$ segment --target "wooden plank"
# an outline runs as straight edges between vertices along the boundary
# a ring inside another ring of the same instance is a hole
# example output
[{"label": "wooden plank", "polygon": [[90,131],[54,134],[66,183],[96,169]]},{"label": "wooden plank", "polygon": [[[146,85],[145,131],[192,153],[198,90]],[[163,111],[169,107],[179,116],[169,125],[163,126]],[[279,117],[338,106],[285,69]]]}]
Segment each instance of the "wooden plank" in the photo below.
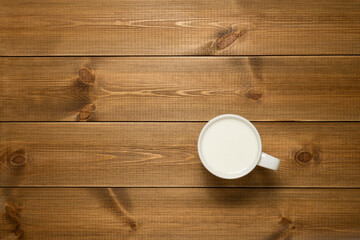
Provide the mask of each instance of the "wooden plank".
[{"label": "wooden plank", "polygon": [[279,171],[272,171],[258,167],[246,177],[235,180],[223,180],[212,175],[202,166],[197,153],[197,139],[204,123],[0,123],[0,130],[0,172],[0,186],[79,186],[156,187],[160,186],[167,187],[177,186],[192,187],[234,186],[299,187],[360,187],[360,137],[360,123],[329,123],[261,122],[255,124],[259,131],[263,144],[263,151],[281,159]]},{"label": "wooden plank", "polygon": [[[185,239],[320,239],[360,239],[360,189],[221,189],[197,188],[193,189],[179,188],[130,188],[112,189],[112,198],[109,194],[108,189],[98,188],[49,188],[6,188],[0,194],[0,236],[4,239],[11,239],[22,234],[27,239]],[[133,223],[131,228],[128,222],[129,217]]]},{"label": "wooden plank", "polygon": [[286,0],[280,2],[276,0],[254,0],[231,1],[203,0],[161,0],[157,1],[105,0],[100,2],[96,0],[65,0],[60,2],[56,0],[1,0],[0,5],[2,12],[0,19],[0,55],[14,56],[25,55],[172,55],[206,55],[211,54],[234,55],[297,55],[320,54],[360,54],[360,17],[360,2],[356,0],[343,1],[331,0],[314,1],[310,0]]},{"label": "wooden plank", "polygon": [[[116,58],[0,58],[0,121],[76,121],[80,119],[94,121],[206,121],[219,114],[230,113],[241,115],[251,120],[271,121],[275,120],[318,121],[360,121],[360,57],[201,57],[171,57],[137,58],[130,57]],[[93,104],[94,109],[88,104]]]}]

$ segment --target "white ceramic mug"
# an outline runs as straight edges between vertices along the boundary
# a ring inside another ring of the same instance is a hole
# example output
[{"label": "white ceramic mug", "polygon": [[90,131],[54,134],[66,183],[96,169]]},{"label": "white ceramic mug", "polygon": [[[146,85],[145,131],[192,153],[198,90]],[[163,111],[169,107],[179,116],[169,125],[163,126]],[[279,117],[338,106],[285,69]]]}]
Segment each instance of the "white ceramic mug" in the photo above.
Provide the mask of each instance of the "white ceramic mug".
[{"label": "white ceramic mug", "polygon": [[251,172],[257,165],[273,170],[277,170],[280,164],[280,160],[267,154],[262,152],[262,147],[260,135],[254,125],[246,119],[237,115],[226,114],[215,117],[211,120],[203,127],[198,140],[198,152],[202,163],[208,171],[221,178],[230,179],[240,178]]}]

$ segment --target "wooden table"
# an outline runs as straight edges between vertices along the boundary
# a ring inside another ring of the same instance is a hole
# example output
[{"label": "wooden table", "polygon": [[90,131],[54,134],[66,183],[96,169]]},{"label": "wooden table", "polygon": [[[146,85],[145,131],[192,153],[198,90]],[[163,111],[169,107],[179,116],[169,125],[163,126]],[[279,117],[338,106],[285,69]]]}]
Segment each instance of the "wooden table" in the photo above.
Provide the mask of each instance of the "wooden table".
[{"label": "wooden table", "polygon": [[[329,0],[242,0],[234,1],[198,0],[147,1],[117,0],[0,0],[0,35],[0,239],[7,239],[310,239],[360,239],[360,2],[356,0],[343,1]],[[207,120],[224,113],[238,114],[254,122],[262,138],[264,151],[282,159],[278,172],[257,168],[246,177],[235,180],[222,180],[212,175],[201,165],[197,152],[197,136]]]}]

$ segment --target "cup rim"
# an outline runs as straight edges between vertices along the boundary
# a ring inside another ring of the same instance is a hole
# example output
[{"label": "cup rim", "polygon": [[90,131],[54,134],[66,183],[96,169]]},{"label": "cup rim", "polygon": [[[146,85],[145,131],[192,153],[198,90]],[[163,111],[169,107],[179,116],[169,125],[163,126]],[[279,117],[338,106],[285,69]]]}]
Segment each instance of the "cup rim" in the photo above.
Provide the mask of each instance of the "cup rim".
[{"label": "cup rim", "polygon": [[[224,114],[213,118],[205,124],[200,133],[198,140],[198,153],[201,161],[205,168],[214,175],[221,178],[226,179],[234,179],[242,177],[246,175],[252,171],[257,165],[260,160],[261,155],[262,151],[262,144],[260,136],[257,130],[253,124],[248,120],[238,115],[232,114]],[[227,118],[231,118],[239,120],[246,123],[256,134],[257,139],[259,143],[259,149],[257,155],[257,156],[251,165],[247,168],[243,170],[230,174],[225,173],[218,170],[209,165],[202,155],[201,148],[201,144],[203,136],[208,128],[214,123],[223,119],[229,119]]]}]

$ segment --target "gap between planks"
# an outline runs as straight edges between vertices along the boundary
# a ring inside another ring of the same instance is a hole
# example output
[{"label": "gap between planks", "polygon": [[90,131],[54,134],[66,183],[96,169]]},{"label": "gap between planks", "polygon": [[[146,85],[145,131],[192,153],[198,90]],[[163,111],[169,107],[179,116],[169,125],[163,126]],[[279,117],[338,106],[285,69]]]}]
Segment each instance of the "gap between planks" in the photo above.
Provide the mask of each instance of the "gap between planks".
[{"label": "gap between planks", "polygon": [[174,188],[181,189],[317,189],[321,190],[322,189],[344,189],[355,190],[360,189],[360,187],[305,187],[297,186],[289,187],[283,186],[285,187],[277,186],[265,186],[267,187],[261,186],[260,187],[254,186],[242,186],[244,187],[238,186],[211,186],[207,187],[201,186],[191,186],[187,187],[179,186],[168,187],[160,186],[135,186],[137,187],[131,186],[121,187],[108,185],[100,186],[64,186],[47,186],[43,185],[45,186],[0,186],[0,188],[20,188],[18,189],[25,188],[52,188],[56,189],[65,188],[73,189],[90,188],[98,189],[100,188],[131,189],[168,189],[176,189]]},{"label": "gap between planks", "polygon": [[238,58],[245,57],[243,58],[252,57],[359,57],[360,54],[327,54],[305,55],[297,55],[291,54],[293,55],[43,55],[39,56],[35,55],[1,55],[0,58],[61,58],[61,57],[65,58],[69,57],[70,58],[79,57],[79,58],[83,57],[100,58],[104,57],[111,58],[147,58],[145,57],[154,58]]}]

